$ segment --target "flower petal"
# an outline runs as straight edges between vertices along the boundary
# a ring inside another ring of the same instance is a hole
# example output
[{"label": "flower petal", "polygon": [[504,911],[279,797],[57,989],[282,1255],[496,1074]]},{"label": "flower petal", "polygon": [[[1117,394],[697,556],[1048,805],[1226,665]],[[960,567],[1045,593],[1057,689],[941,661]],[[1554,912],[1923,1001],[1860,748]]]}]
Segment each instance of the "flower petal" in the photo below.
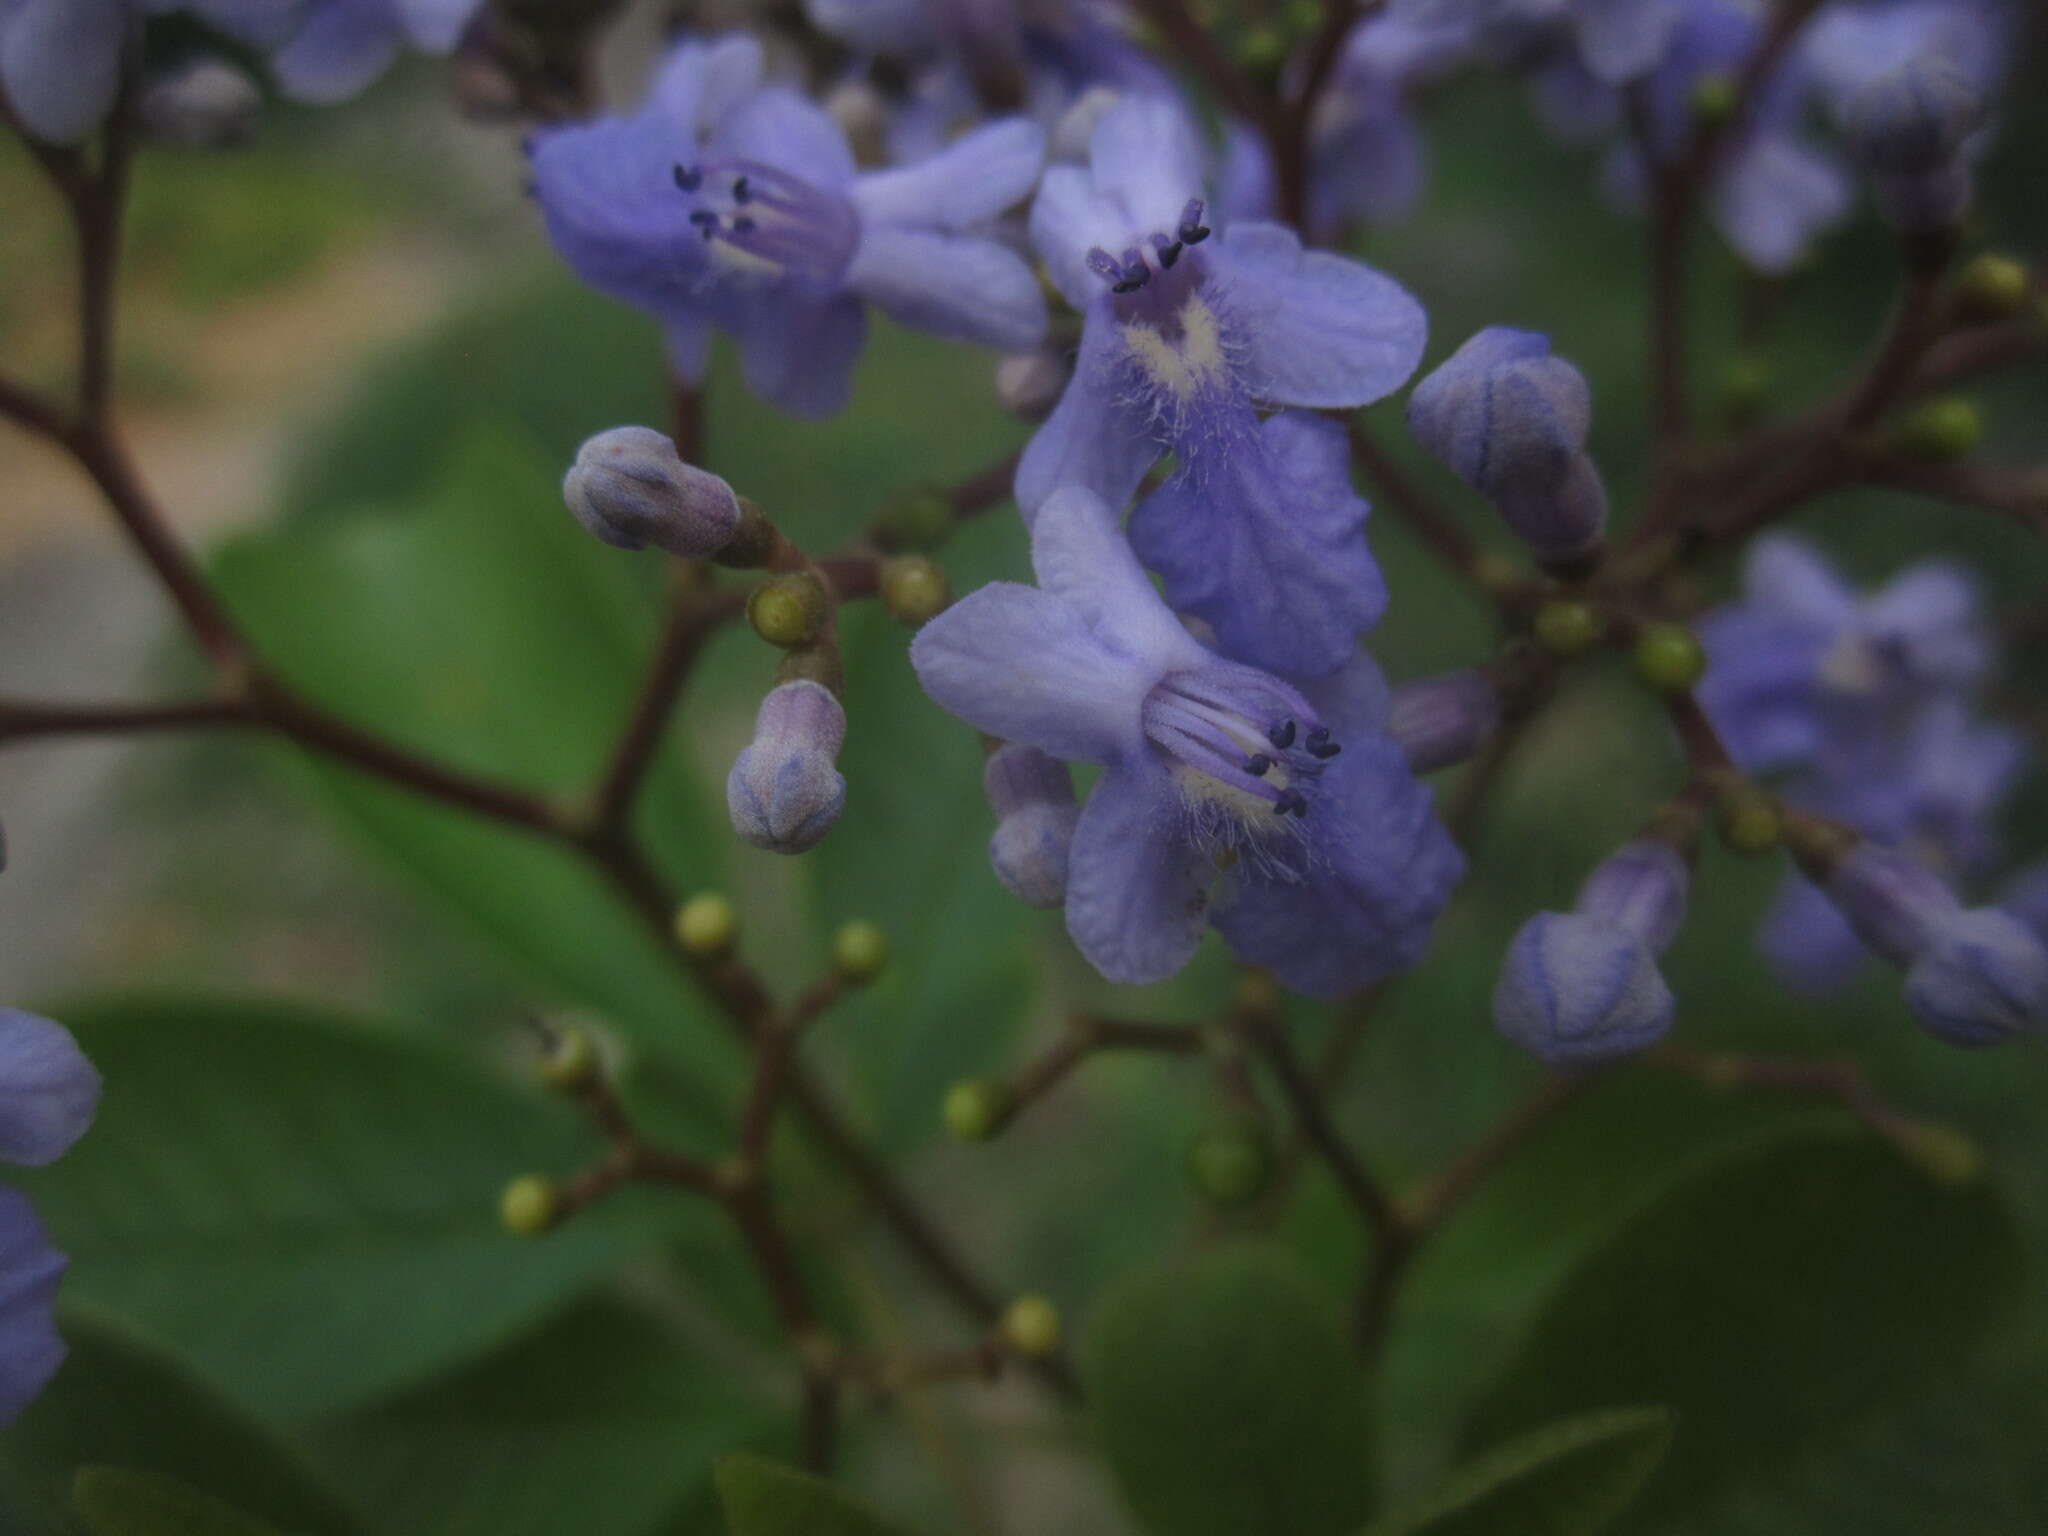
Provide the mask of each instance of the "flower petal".
[{"label": "flower petal", "polygon": [[394,59],[403,41],[397,18],[382,0],[331,0],[315,9],[287,44],[270,58],[282,92],[299,101],[323,104],[352,98],[385,70]]},{"label": "flower petal", "polygon": [[1039,177],[1045,146],[1043,129],[1023,118],[1007,118],[983,126],[917,163],[859,176],[850,193],[865,221],[928,225],[957,231],[992,219],[1027,197]]},{"label": "flower petal", "polygon": [[1106,299],[1086,317],[1076,369],[1052,415],[1042,424],[1025,449],[1016,475],[1015,494],[1018,506],[1028,525],[1053,491],[1067,485],[1085,486],[1116,508],[1125,505],[1162,450],[1148,419],[1130,404],[1124,383],[1125,353]]},{"label": "flower petal", "polygon": [[1208,621],[1225,655],[1288,676],[1318,676],[1341,666],[1385,610],[1386,588],[1363,534],[1369,505],[1351,489],[1345,433],[1337,423],[1300,413],[1282,413],[1271,418],[1206,474],[1182,473],[1142,502],[1130,521],[1131,539],[1142,559],[1163,577],[1169,604]]},{"label": "flower petal", "polygon": [[717,125],[712,136],[712,152],[723,158],[755,160],[786,171],[826,191],[844,191],[854,180],[857,167],[843,131],[827,112],[789,88],[771,85],[757,91],[729,111]]},{"label": "flower petal", "polygon": [[55,1249],[27,1197],[14,1189],[0,1187],[0,1428],[12,1422],[48,1381],[65,1357],[65,1347],[55,1328],[54,1311],[56,1292],[68,1261]]},{"label": "flower petal", "polygon": [[770,292],[735,308],[727,322],[738,348],[744,377],[756,394],[794,415],[816,420],[842,410],[850,395],[852,370],[865,340],[866,318],[859,300],[845,294],[816,299]]},{"label": "flower petal", "polygon": [[0,85],[16,115],[34,136],[55,143],[70,143],[90,133],[110,110],[118,87],[120,55],[131,16],[124,0],[29,0],[13,9],[0,26]]},{"label": "flower petal", "polygon": [[1204,154],[1193,123],[1177,99],[1158,93],[1136,93],[1124,96],[1096,125],[1090,141],[1091,173],[1095,190],[1119,204],[1127,219],[1119,245],[1146,233],[1159,232],[1171,236],[1189,199],[1202,197],[1204,189]]},{"label": "flower petal", "polygon": [[1775,979],[1791,991],[1808,996],[1822,996],[1846,989],[1872,956],[1823,889],[1795,874],[1786,875],[1756,932],[1757,947]]},{"label": "flower petal", "polygon": [[60,1157],[90,1125],[98,1104],[101,1079],[67,1030],[55,1022],[19,1010],[0,1009],[0,1159],[39,1167]]},{"label": "flower petal", "polygon": [[1295,234],[1276,224],[1248,223],[1227,228],[1211,261],[1224,293],[1232,340],[1243,346],[1254,395],[1268,403],[1333,408],[1367,404],[1392,392],[1408,379],[1422,357],[1428,326],[1421,306],[1396,282],[1362,263],[1326,252],[1305,252]]},{"label": "flower petal", "polygon": [[1076,607],[1035,588],[999,581],[970,593],[923,626],[911,644],[911,661],[926,692],[943,708],[984,732],[1040,749],[1061,759],[1105,762],[1143,750],[1142,701],[1158,675],[1134,658],[1120,654],[1092,630]]},{"label": "flower petal", "polygon": [[1030,238],[1059,291],[1075,308],[1086,312],[1093,301],[1106,292],[1103,280],[1089,269],[1086,258],[1089,251],[1099,246],[1115,252],[1130,235],[1119,207],[1098,193],[1086,172],[1070,165],[1053,165],[1044,172],[1028,218]]},{"label": "flower petal", "polygon": [[1083,809],[1069,850],[1066,910],[1067,929],[1084,956],[1110,981],[1138,985],[1165,979],[1181,969],[1199,946],[1206,908],[1206,887],[1214,872],[1207,860],[1178,833],[1179,802],[1170,774],[1157,758],[1143,750],[1103,771]]},{"label": "flower petal", "polygon": [[1734,250],[1753,267],[1768,274],[1782,273],[1803,258],[1813,241],[1848,212],[1852,190],[1846,173],[1835,160],[1779,134],[1751,137],[1717,181],[1711,194],[1715,223]]},{"label": "flower petal", "polygon": [[481,8],[482,0],[396,0],[396,6],[406,33],[414,46],[431,53],[446,53],[453,48],[472,16]]},{"label": "flower petal", "polygon": [[904,324],[939,336],[1017,351],[1033,349],[1043,337],[1047,321],[1045,301],[1034,274],[1022,258],[995,240],[896,225],[867,223],[846,276],[846,285]]},{"label": "flower petal", "polygon": [[1140,659],[1155,678],[1176,667],[1198,667],[1213,659],[1160,599],[1118,526],[1113,507],[1085,488],[1069,487],[1056,492],[1045,502],[1032,529],[1032,559],[1041,589],[1073,607],[1097,636],[1121,654]]},{"label": "flower petal", "polygon": [[1620,85],[1648,74],[1661,61],[1679,20],[1678,8],[1668,0],[1576,0],[1575,15],[1578,49],[1591,73],[1604,82]]}]

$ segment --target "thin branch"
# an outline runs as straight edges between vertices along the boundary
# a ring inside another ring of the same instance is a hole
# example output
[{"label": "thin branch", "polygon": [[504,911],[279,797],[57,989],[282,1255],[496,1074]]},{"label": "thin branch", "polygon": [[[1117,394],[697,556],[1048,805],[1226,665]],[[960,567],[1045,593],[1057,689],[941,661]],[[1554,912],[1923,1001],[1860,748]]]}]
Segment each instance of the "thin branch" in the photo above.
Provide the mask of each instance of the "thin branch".
[{"label": "thin branch", "polygon": [[2048,465],[2027,469],[2005,469],[1964,464],[1936,464],[1910,460],[1877,458],[1862,460],[1855,473],[1861,483],[1905,490],[1963,507],[1987,510],[2012,518],[2037,535],[2048,539]]},{"label": "thin branch", "polygon": [[1195,1056],[1206,1050],[1204,1031],[1197,1025],[1128,1020],[1092,1015],[1076,1015],[1053,1044],[1009,1079],[1001,1098],[1001,1121],[1006,1125],[1025,1109],[1047,1098],[1090,1057],[1105,1052],[1146,1052]]},{"label": "thin branch", "polygon": [[68,451],[75,451],[76,426],[61,406],[17,382],[0,376],[0,416],[13,421],[24,429],[43,437]]},{"label": "thin branch", "polygon": [[103,705],[0,699],[0,742],[71,736],[122,736],[216,726],[260,726],[265,723],[246,699],[209,698],[161,703]]},{"label": "thin branch", "polygon": [[1317,108],[1341,58],[1345,42],[1358,22],[1384,0],[1324,0],[1321,24],[1309,48],[1299,87],[1290,103],[1269,118],[1271,143],[1282,220],[1300,229],[1306,224],[1310,142]]},{"label": "thin branch", "polygon": [[1172,49],[1194,70],[1225,108],[1245,122],[1270,133],[1274,108],[1233,64],[1204,27],[1192,15],[1183,0],[1134,0],[1134,8],[1157,30]]},{"label": "thin branch", "polygon": [[1397,1240],[1403,1223],[1394,1201],[1348,1145],[1336,1127],[1318,1087],[1295,1054],[1277,1015],[1244,1011],[1233,1016],[1233,1022],[1267,1064],[1288,1103],[1304,1137],[1330,1169],[1344,1195],[1381,1245]]},{"label": "thin branch", "polygon": [[1924,1126],[1886,1103],[1871,1086],[1861,1066],[1853,1061],[1806,1060],[1708,1052],[1673,1044],[1660,1045],[1638,1059],[1646,1066],[1675,1071],[1717,1088],[1747,1087],[1812,1093],[1833,1099],[1850,1115],[1873,1132],[1896,1143],[1912,1147]]}]

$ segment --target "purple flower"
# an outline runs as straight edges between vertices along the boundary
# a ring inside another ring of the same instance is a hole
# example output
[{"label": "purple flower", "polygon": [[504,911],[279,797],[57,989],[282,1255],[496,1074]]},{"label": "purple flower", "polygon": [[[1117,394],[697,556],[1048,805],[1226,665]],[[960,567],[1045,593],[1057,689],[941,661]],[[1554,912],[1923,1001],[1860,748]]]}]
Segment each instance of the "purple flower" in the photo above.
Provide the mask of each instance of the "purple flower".
[{"label": "purple flower", "polygon": [[1017,898],[1034,907],[1060,907],[1065,901],[1069,853],[1080,811],[1066,764],[1033,747],[1005,744],[990,756],[984,770],[984,790],[998,821],[989,843],[990,862],[999,880]]},{"label": "purple flower", "polygon": [[1998,905],[2017,917],[2048,944],[2048,860],[2030,866],[2010,879],[2000,894]]},{"label": "purple flower", "polygon": [[1102,765],[1073,832],[1066,874],[1066,926],[1085,956],[1111,981],[1159,981],[1186,964],[1210,918],[1242,959],[1271,968],[1285,985],[1320,996],[1338,996],[1416,960],[1463,864],[1386,729],[1387,689],[1367,659],[1305,687],[1219,656],[1198,642],[1161,601],[1117,529],[1111,507],[1089,489],[1068,486],[1040,505],[1031,536],[1038,588],[998,582],[969,595],[922,628],[911,647],[921,683],[939,704],[982,730],[1059,758]]},{"label": "purple flower", "polygon": [[727,545],[740,521],[742,510],[729,484],[720,477],[682,461],[670,436],[653,428],[622,425],[586,439],[563,483],[564,502],[582,525],[599,540],[619,548],[637,550],[651,544],[685,558],[709,557]]},{"label": "purple flower", "polygon": [[1306,677],[1337,669],[1384,607],[1384,586],[1362,535],[1367,506],[1351,489],[1343,434],[1334,424],[1301,414],[1259,420],[1258,406],[1350,407],[1382,397],[1408,378],[1422,350],[1426,323],[1419,305],[1391,280],[1348,258],[1304,251],[1291,231],[1258,221],[1212,230],[1197,135],[1177,103],[1161,97],[1126,97],[1096,124],[1088,169],[1058,165],[1048,170],[1031,213],[1032,237],[1058,287],[1086,316],[1075,377],[1019,464],[1016,495],[1028,521],[1060,487],[1080,485],[1121,507],[1163,452],[1178,455],[1179,472],[1134,513],[1130,536],[1141,557],[1163,575],[1170,603],[1209,622],[1226,652],[1277,671]]},{"label": "purple flower", "polygon": [[1028,264],[981,228],[1028,192],[1039,171],[1044,136],[1030,123],[1011,118],[976,129],[925,161],[895,169],[859,174],[842,132],[825,112],[789,88],[761,84],[761,51],[751,38],[730,38],[708,45],[686,42],[673,49],[638,113],[544,132],[530,143],[534,188],[553,243],[577,274],[597,288],[660,316],[677,373],[693,382],[703,378],[713,328],[733,335],[747,380],[757,393],[799,416],[827,416],[845,404],[870,302],[906,324],[944,336],[1018,351],[1036,345],[1046,324],[1043,300]]},{"label": "purple flower", "polygon": [[1523,925],[1509,946],[1492,1001],[1496,1026],[1504,1036],[1552,1066],[1585,1066],[1644,1049],[1669,1031],[1676,1003],[1655,962],[1682,925],[1691,878],[1684,858],[1665,841],[1643,837],[1625,845],[1591,871],[1570,913],[1540,912]]},{"label": "purple flower", "polygon": [[439,55],[450,51],[484,0],[310,0],[301,23],[270,59],[284,93],[305,102],[329,103],[351,98],[386,70],[404,46]]},{"label": "purple flower", "polygon": [[[33,1166],[44,1166],[64,1153],[89,1126],[98,1105],[100,1078],[67,1031],[53,1022],[18,1010],[0,1009],[0,1160]],[[0,1187],[0,1426],[10,1422],[47,1382],[65,1355],[53,1317],[55,1293],[67,1260],[54,1247],[25,1195]]]},{"label": "purple flower", "polygon": [[1583,449],[1591,415],[1590,390],[1582,374],[1566,360],[1552,355],[1547,336],[1534,332],[1492,326],[1475,334],[1415,388],[1406,411],[1410,431],[1428,451],[1495,504],[1512,530],[1545,561],[1563,561],[1585,556],[1599,544],[1604,532],[1608,501],[1598,470]]},{"label": "purple flower", "polygon": [[1412,770],[1419,774],[1458,763],[1468,759],[1499,725],[1501,713],[1500,693],[1494,682],[1481,668],[1468,668],[1406,683],[1394,691],[1390,703],[1388,729],[1407,754]]},{"label": "purple flower", "polygon": [[736,833],[754,846],[784,854],[800,853],[816,845],[834,825],[844,807],[847,785],[834,764],[847,730],[844,709],[830,689],[810,680],[780,683],[764,699],[758,711],[754,740],[738,754],[727,778],[729,818]]},{"label": "purple flower", "polygon": [[1684,9],[1683,0],[1394,0],[1393,15],[1421,24],[1464,25],[1497,40],[1504,37],[1525,43],[1531,35],[1568,25],[1580,59],[1593,75],[1612,85],[1640,78],[1655,68],[1671,45]]}]

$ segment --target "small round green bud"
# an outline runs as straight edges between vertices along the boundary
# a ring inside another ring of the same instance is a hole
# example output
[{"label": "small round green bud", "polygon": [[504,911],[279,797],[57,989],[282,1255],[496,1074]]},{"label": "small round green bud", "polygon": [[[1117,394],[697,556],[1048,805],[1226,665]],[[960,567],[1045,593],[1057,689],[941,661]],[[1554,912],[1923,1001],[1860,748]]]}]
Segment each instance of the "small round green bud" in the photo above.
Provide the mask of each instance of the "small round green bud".
[{"label": "small round green bud", "polygon": [[1634,658],[1638,674],[1648,684],[1659,691],[1677,693],[1691,688],[1700,678],[1706,666],[1704,651],[1689,628],[1674,623],[1653,623],[1645,626],[1636,643]]},{"label": "small round green bud", "polygon": [[1285,23],[1297,36],[1308,37],[1315,35],[1324,24],[1325,8],[1321,0],[1290,0],[1283,13]]},{"label": "small round green bud", "polygon": [[1962,396],[1944,396],[1926,401],[1901,418],[1892,431],[1888,447],[1904,457],[1940,462],[1951,461],[1965,456],[1977,446],[1983,431],[1981,415],[1974,402]]},{"label": "small round green bud", "polygon": [[816,637],[825,620],[828,603],[821,582],[807,571],[773,577],[756,588],[747,602],[747,620],[759,636],[771,644],[787,649],[805,645]]},{"label": "small round green bud", "polygon": [[560,1029],[551,1048],[539,1064],[539,1074],[545,1085],[560,1091],[572,1091],[590,1083],[598,1068],[597,1052],[591,1037],[581,1028],[571,1025]]},{"label": "small round green bud", "polygon": [[912,554],[888,558],[882,563],[879,582],[880,594],[885,608],[894,617],[907,625],[920,626],[941,612],[950,600],[949,582],[944,569],[924,555]]},{"label": "small round green bud", "polygon": [[1061,1337],[1061,1320],[1057,1309],[1051,1301],[1040,1295],[1028,1294],[1016,1298],[1004,1311],[999,1326],[1002,1341],[1012,1352],[1026,1359],[1045,1359],[1057,1350]]},{"label": "small round green bud", "polygon": [[1238,1206],[1256,1197],[1266,1186],[1272,1166],[1271,1140],[1262,1122],[1250,1115],[1235,1115],[1201,1129],[1189,1145],[1186,1162],[1188,1176],[1202,1198],[1222,1206]]},{"label": "small round green bud", "polygon": [[1958,274],[1953,291],[1954,310],[1958,319],[1972,323],[1980,323],[2004,319],[2018,313],[2025,304],[2031,286],[2029,273],[2024,264],[2008,255],[1987,252],[1974,257]]},{"label": "small round green bud", "polygon": [[1779,846],[1783,831],[1783,822],[1774,797],[1750,786],[1730,794],[1721,801],[1718,810],[1718,825],[1722,841],[1732,851],[1749,857],[1770,853]]},{"label": "small round green bud", "polygon": [[1263,25],[1254,28],[1244,36],[1237,49],[1238,60],[1243,68],[1255,74],[1264,75],[1275,72],[1285,63],[1289,47],[1288,38],[1278,27]]},{"label": "small round green bud", "polygon": [[677,941],[686,954],[699,959],[713,958],[729,951],[737,938],[738,920],[734,906],[728,898],[717,892],[705,892],[692,897],[678,910],[674,924]]},{"label": "small round green bud", "polygon": [[1916,1123],[1900,1129],[1896,1136],[1901,1150],[1930,1177],[1940,1183],[1957,1186],[1970,1184],[1980,1175],[1983,1165],[1983,1151],[1969,1136],[1953,1127],[1936,1123]]},{"label": "small round green bud", "polygon": [[506,1185],[500,1196],[499,1211],[501,1222],[507,1231],[517,1236],[535,1236],[549,1230],[559,1215],[559,1194],[553,1181],[539,1175],[526,1175],[514,1179]]},{"label": "small round green bud", "polygon": [[1703,123],[1715,123],[1727,120],[1734,112],[1738,104],[1737,84],[1731,76],[1721,73],[1709,73],[1699,77],[1691,90],[1691,104],[1695,115]]},{"label": "small round green bud", "polygon": [[1513,559],[1494,551],[1486,551],[1479,555],[1473,567],[1472,576],[1475,582],[1488,592],[1500,595],[1510,594],[1521,588],[1527,578],[1524,567]]},{"label": "small round green bud", "polygon": [[1561,657],[1580,655],[1598,642],[1603,630],[1602,618],[1592,606],[1582,601],[1570,599],[1554,599],[1544,603],[1535,614],[1534,633],[1539,643],[1552,654]]},{"label": "small round green bud", "polygon": [[988,1079],[964,1079],[949,1087],[943,1102],[942,1117],[949,1132],[962,1141],[979,1141],[989,1139],[1001,1128],[1009,1112],[1009,1095],[1001,1085]]},{"label": "small round green bud", "polygon": [[952,530],[956,518],[950,496],[942,486],[923,484],[900,490],[889,499],[877,520],[875,530],[877,540],[889,549],[920,549],[933,547],[943,542]]},{"label": "small round green bud", "polygon": [[834,937],[831,952],[833,966],[842,977],[856,983],[865,983],[877,977],[887,965],[889,954],[888,937],[878,925],[864,920],[854,920],[843,925]]},{"label": "small round green bud", "polygon": [[1773,380],[1773,370],[1766,359],[1751,353],[1742,353],[1730,358],[1723,368],[1719,382],[1718,403],[1722,415],[1732,424],[1747,423],[1766,402]]}]

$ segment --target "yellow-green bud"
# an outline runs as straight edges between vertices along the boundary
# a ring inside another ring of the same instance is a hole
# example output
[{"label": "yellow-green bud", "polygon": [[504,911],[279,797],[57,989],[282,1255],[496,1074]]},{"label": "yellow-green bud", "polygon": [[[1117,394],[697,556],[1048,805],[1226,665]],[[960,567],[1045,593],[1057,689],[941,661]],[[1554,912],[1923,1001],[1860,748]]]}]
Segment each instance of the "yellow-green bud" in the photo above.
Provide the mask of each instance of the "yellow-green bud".
[{"label": "yellow-green bud", "polygon": [[1943,1184],[1964,1185],[1972,1182],[1982,1173],[1983,1152],[1969,1136],[1952,1127],[1936,1123],[1915,1123],[1902,1128],[1896,1134],[1901,1150],[1930,1177]]},{"label": "yellow-green bud", "polygon": [[1593,607],[1585,602],[1571,599],[1554,599],[1543,604],[1534,617],[1534,633],[1539,643],[1554,656],[1569,657],[1583,653],[1599,641],[1603,628],[1601,617]]},{"label": "yellow-green bud", "polygon": [[1051,1301],[1041,1295],[1027,1294],[1017,1298],[1004,1310],[999,1327],[1004,1344],[1018,1356],[1028,1359],[1043,1359],[1057,1351],[1061,1337],[1061,1321],[1057,1309]]},{"label": "yellow-green bud", "polygon": [[832,942],[832,962],[836,971],[847,980],[857,983],[870,982],[883,971],[889,961],[888,937],[878,925],[864,920],[854,920],[841,927]]},{"label": "yellow-green bud", "polygon": [[1689,628],[1674,623],[1652,623],[1644,627],[1636,643],[1634,658],[1638,674],[1648,684],[1659,691],[1677,693],[1691,688],[1700,678],[1706,666],[1704,651]]},{"label": "yellow-green bud", "polygon": [[785,649],[803,646],[816,637],[826,618],[828,601],[821,582],[807,571],[776,576],[762,583],[750,596],[747,608],[748,621],[762,639]]},{"label": "yellow-green bud", "polygon": [[1238,61],[1247,71],[1260,75],[1274,73],[1285,62],[1289,47],[1287,36],[1277,27],[1263,25],[1255,28],[1244,37],[1237,50]]},{"label": "yellow-green bud", "polygon": [[1905,457],[1942,462],[1964,457],[1976,447],[1982,436],[1982,419],[1974,402],[1962,396],[1944,396],[1928,400],[1901,417],[1891,432],[1888,444],[1892,451]]},{"label": "yellow-green bud", "polygon": [[962,1141],[979,1141],[989,1139],[1001,1128],[1010,1110],[1009,1093],[999,1084],[987,1079],[964,1079],[949,1087],[943,1102],[942,1117],[949,1132]]},{"label": "yellow-green bud", "polygon": [[571,1091],[590,1083],[598,1067],[597,1051],[591,1038],[582,1028],[572,1025],[561,1028],[551,1048],[540,1064],[539,1073],[545,1085],[561,1091]]},{"label": "yellow-green bud", "polygon": [[1729,794],[1721,801],[1718,810],[1718,824],[1722,841],[1730,850],[1742,855],[1755,856],[1771,852],[1779,846],[1783,831],[1783,822],[1774,797],[1753,787],[1745,787]]},{"label": "yellow-green bud", "polygon": [[1494,551],[1487,551],[1480,554],[1474,564],[1472,575],[1475,582],[1488,592],[1502,596],[1517,591],[1526,580],[1526,572],[1523,566],[1511,558]]},{"label": "yellow-green bud", "polygon": [[1732,115],[1738,103],[1736,83],[1732,77],[1721,73],[1709,73],[1700,77],[1692,87],[1691,104],[1696,117],[1703,123],[1723,122]]},{"label": "yellow-green bud", "polygon": [[1723,368],[1719,384],[1719,407],[1726,420],[1739,425],[1750,420],[1766,401],[1772,384],[1773,370],[1767,360],[1754,354],[1744,353],[1730,358]]},{"label": "yellow-green bud", "polygon": [[1256,1197],[1267,1185],[1272,1163],[1270,1138],[1262,1122],[1252,1115],[1235,1115],[1200,1129],[1188,1147],[1186,1166],[1189,1178],[1202,1197],[1221,1206],[1238,1206]]},{"label": "yellow-green bud", "polygon": [[875,529],[877,540],[889,549],[920,549],[937,546],[951,533],[955,517],[949,494],[942,486],[923,484],[902,489],[891,497],[878,517]]},{"label": "yellow-green bud", "polygon": [[677,941],[686,954],[699,959],[714,958],[730,950],[737,936],[738,920],[734,905],[722,893],[706,892],[692,897],[678,910],[674,924]]},{"label": "yellow-green bud", "polygon": [[2024,264],[2009,255],[1987,252],[1974,257],[1958,274],[1953,291],[1954,310],[1957,318],[1965,322],[1980,323],[2007,318],[2019,312],[2024,305],[2031,287],[2030,276]]},{"label": "yellow-green bud", "polygon": [[519,1236],[536,1236],[548,1230],[555,1222],[559,1213],[559,1198],[557,1188],[551,1180],[538,1175],[526,1175],[511,1180],[501,1193],[499,1205],[500,1220],[507,1231]]},{"label": "yellow-green bud", "polygon": [[886,610],[899,621],[914,626],[922,625],[945,608],[950,599],[949,581],[944,570],[929,558],[919,553],[888,558],[882,563],[879,581],[880,594]]}]

